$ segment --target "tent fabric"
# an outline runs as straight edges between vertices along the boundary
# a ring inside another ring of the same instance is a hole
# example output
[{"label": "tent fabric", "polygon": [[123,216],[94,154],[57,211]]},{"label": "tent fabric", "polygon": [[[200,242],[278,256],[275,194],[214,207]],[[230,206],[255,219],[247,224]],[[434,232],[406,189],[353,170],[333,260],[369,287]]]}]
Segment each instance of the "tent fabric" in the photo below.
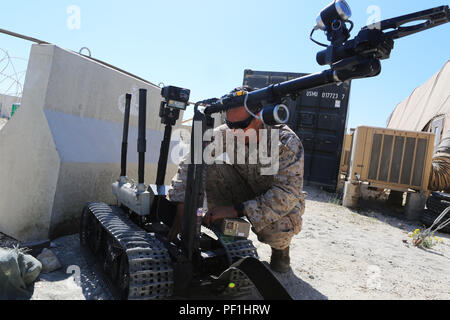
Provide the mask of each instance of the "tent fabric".
[{"label": "tent fabric", "polygon": [[433,191],[443,191],[450,192],[450,109],[450,59],[444,66],[444,67],[423,85],[415,89],[411,95],[397,106],[391,115],[388,121],[388,128],[392,129],[414,131],[429,131],[432,120],[443,118],[443,123],[442,132],[446,133],[435,153],[432,163],[432,169],[430,179],[429,189]]},{"label": "tent fabric", "polygon": [[443,132],[450,130],[450,60],[446,62],[443,68],[424,84],[416,89],[409,97],[398,105],[392,114],[388,122],[388,128],[393,129],[413,131],[423,131],[432,120],[443,115],[445,116]]},{"label": "tent fabric", "polygon": [[17,248],[13,249],[4,249],[0,248],[0,300],[18,300],[29,299],[31,296],[31,292],[26,289],[35,282],[39,275],[42,269],[42,264],[38,260],[31,256],[26,254]]}]

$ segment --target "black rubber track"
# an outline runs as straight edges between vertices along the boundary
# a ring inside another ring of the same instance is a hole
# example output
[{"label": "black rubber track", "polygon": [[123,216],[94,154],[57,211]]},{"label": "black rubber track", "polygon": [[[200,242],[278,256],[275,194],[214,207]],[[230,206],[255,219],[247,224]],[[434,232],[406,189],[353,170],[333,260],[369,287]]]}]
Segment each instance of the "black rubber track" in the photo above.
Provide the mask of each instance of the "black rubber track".
[{"label": "black rubber track", "polygon": [[445,200],[450,202],[450,194],[441,192],[433,192],[432,191],[431,196],[438,199]]},{"label": "black rubber track", "polygon": [[[424,211],[422,215],[421,221],[427,228],[431,227],[440,214],[435,212],[428,209]],[[450,234],[450,225],[438,231],[439,232],[446,233]],[[449,218],[450,218],[450,213],[443,218],[442,222]]]},{"label": "black rubber track", "polygon": [[450,201],[446,200],[444,198],[433,193],[428,199],[427,202],[427,208],[432,211],[439,215],[441,213],[450,206]]}]

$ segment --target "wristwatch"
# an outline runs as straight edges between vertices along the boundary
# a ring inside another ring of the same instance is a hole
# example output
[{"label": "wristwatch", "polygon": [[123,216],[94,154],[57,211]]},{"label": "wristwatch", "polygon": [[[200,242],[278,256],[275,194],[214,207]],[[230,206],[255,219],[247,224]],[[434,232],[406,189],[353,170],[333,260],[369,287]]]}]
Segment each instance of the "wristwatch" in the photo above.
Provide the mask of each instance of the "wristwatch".
[{"label": "wristwatch", "polygon": [[238,213],[238,217],[241,218],[245,217],[245,212],[244,214],[245,208],[245,207],[244,203],[241,203],[234,206],[235,209]]}]

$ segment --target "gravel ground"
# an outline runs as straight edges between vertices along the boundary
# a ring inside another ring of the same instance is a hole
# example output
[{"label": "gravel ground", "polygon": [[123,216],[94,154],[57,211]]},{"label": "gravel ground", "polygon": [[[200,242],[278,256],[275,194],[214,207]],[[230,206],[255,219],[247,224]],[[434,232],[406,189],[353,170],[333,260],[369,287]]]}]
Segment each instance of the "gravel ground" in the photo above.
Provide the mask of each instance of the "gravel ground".
[{"label": "gravel ground", "polygon": [[8,248],[12,248],[18,245],[19,245],[19,243],[18,241],[7,236],[1,233],[0,234],[0,247]]},{"label": "gravel ground", "polygon": [[52,242],[52,246],[51,250],[57,255],[63,267],[58,271],[48,274],[41,274],[39,281],[35,283],[32,300],[112,300],[113,298],[103,280],[97,273],[93,265],[92,261],[85,257],[82,253],[78,234],[58,239]]},{"label": "gravel ground", "polygon": [[[290,273],[277,276],[294,298],[299,300],[388,299],[450,299],[450,276],[448,272],[450,268],[450,236],[443,234],[436,235],[444,240],[430,250],[417,248],[404,241],[409,239],[407,234],[422,226],[404,221],[400,212],[384,207],[375,207],[367,203],[360,211],[353,211],[338,205],[336,196],[313,188],[305,188],[308,193],[307,207],[304,219],[304,231],[293,240],[291,248],[292,269]],[[64,268],[49,275],[41,275],[34,287],[33,299],[38,300],[106,300],[112,298],[105,284],[97,274],[89,260],[84,258],[80,250],[78,236],[74,235],[55,240],[52,249],[59,258]],[[256,240],[253,234],[250,238],[254,241],[262,260],[267,263],[270,259],[270,248]],[[0,236],[0,246],[14,245],[14,240]],[[79,266],[80,277],[71,274],[71,266]],[[259,299],[259,295],[255,294],[249,298]]]}]

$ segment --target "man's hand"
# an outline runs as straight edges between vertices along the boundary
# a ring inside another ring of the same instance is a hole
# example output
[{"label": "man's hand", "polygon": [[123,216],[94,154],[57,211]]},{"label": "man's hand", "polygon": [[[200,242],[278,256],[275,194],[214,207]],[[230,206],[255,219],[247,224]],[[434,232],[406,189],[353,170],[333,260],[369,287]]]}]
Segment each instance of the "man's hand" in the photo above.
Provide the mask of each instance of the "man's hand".
[{"label": "man's hand", "polygon": [[238,217],[238,213],[235,209],[234,207],[218,207],[208,211],[203,220],[203,223],[207,226],[209,226],[219,220],[222,220],[228,218],[236,218]]},{"label": "man's hand", "polygon": [[184,213],[184,203],[179,203],[177,207],[177,213],[172,227],[170,231],[169,230],[168,239],[169,241],[174,242],[177,238],[178,234],[180,234],[182,230],[183,219]]}]

